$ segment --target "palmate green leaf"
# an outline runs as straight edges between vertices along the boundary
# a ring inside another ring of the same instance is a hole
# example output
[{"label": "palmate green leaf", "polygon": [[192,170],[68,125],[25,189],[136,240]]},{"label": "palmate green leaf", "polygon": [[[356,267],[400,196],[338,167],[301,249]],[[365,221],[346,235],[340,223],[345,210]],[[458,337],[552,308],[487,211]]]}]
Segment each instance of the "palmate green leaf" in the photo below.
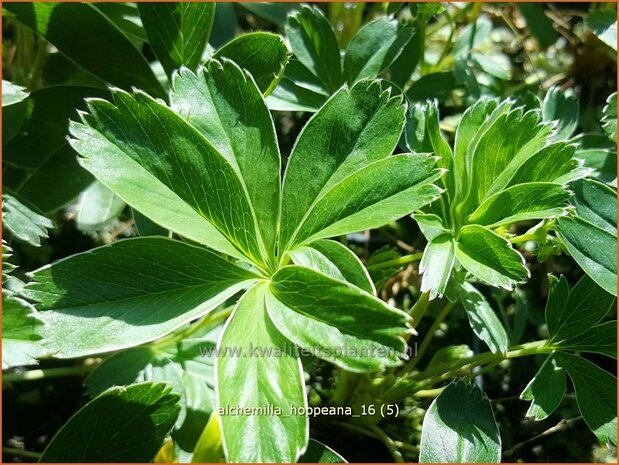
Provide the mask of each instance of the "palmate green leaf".
[{"label": "palmate green leaf", "polygon": [[455,244],[451,235],[440,235],[430,241],[424,251],[419,270],[422,275],[421,291],[424,292],[430,291],[430,299],[444,295],[447,288],[447,284],[455,261]]},{"label": "palmate green leaf", "polygon": [[36,212],[36,208],[26,205],[9,193],[2,194],[2,202],[3,226],[16,238],[37,247],[41,246],[41,238],[48,238],[48,230],[54,227],[53,222],[46,217]]},{"label": "palmate green leaf", "polygon": [[550,133],[550,126],[541,122],[537,112],[531,111],[523,114],[522,110],[516,109],[501,114],[489,124],[487,129],[480,135],[471,151],[467,151],[467,158],[468,180],[471,186],[471,191],[467,203],[469,212],[479,205],[483,200],[505,188],[516,170],[528,159],[544,146]]},{"label": "palmate green leaf", "polygon": [[97,230],[104,226],[106,223],[119,215],[125,207],[125,203],[109,189],[96,180],[91,186],[84,190],[80,196],[78,204],[78,211],[76,217],[76,222],[78,229],[88,232]]},{"label": "palmate green leaf", "polygon": [[572,381],[576,395],[576,400],[581,413],[586,423],[600,441],[615,445],[617,438],[617,378],[591,362],[580,357],[564,353],[557,353],[557,361],[568,373]]},{"label": "palmate green leaf", "polygon": [[55,357],[68,358],[123,349],[154,340],[203,315],[249,285],[257,276],[204,249],[161,237],[152,237],[129,239],[73,256],[42,268],[32,273],[33,282],[24,290],[26,296],[36,301],[42,319],[47,323],[46,344]]},{"label": "palmate green leaf", "polygon": [[601,321],[604,316],[608,313],[615,301],[614,297],[602,289],[589,277],[585,276],[570,290],[568,283],[563,276],[558,280],[550,275],[550,289],[546,309],[546,320],[550,336],[549,343],[559,343],[566,339],[578,338],[581,334]]},{"label": "palmate green leaf", "polygon": [[53,438],[45,450],[40,460],[44,463],[57,462],[150,462],[161,446],[166,435],[172,427],[179,412],[178,395],[171,393],[169,387],[162,383],[142,383],[126,387],[115,387],[106,391],[80,409],[60,430]]},{"label": "palmate green leaf", "polygon": [[617,241],[616,236],[616,192],[608,186],[593,180],[582,180],[573,184],[575,194],[574,203],[576,210],[576,216],[560,218],[557,224],[557,233],[562,242],[569,253],[589,276],[602,288],[616,296],[617,267],[616,260]]},{"label": "palmate green leaf", "polygon": [[138,3],[139,14],[150,45],[168,75],[182,66],[195,70],[200,63],[210,36],[215,14],[215,3],[201,2],[155,2],[151,3]]},{"label": "palmate green leaf", "polygon": [[546,121],[555,121],[557,125],[557,132],[554,140],[565,140],[571,137],[578,126],[579,116],[579,109],[577,97],[574,92],[570,89],[564,92],[558,87],[551,87],[545,96],[542,108],[543,119]]},{"label": "palmate green leaf", "polygon": [[[46,3],[13,3],[2,6],[19,21],[52,44],[69,59],[96,76],[109,83],[128,90],[135,86],[157,97],[165,97],[164,91],[143,55],[137,50],[126,36],[93,5],[86,3],[75,3],[50,2]],[[76,34],[80,39],[76,41]],[[99,40],[104,36],[106,40]],[[107,58],[101,61],[102,56]]]},{"label": "palmate green leaf", "polygon": [[158,382],[165,382],[172,387],[172,391],[180,396],[181,409],[172,435],[177,444],[185,451],[192,451],[203,428],[214,408],[215,401],[214,382],[214,369],[215,347],[219,332],[218,328],[214,331],[200,330],[189,337],[179,341],[156,345],[135,347],[113,355],[96,368],[88,377],[85,382],[89,396],[96,396],[110,387],[128,385],[147,381]]},{"label": "palmate green leaf", "polygon": [[[308,418],[293,411],[307,407],[303,370],[300,359],[284,336],[280,333],[267,314],[265,299],[268,290],[264,284],[259,284],[248,291],[239,301],[225,328],[218,346],[216,377],[217,400],[222,426],[224,451],[229,462],[295,462],[306,447],[308,439]],[[236,409],[251,409],[245,413]],[[274,408],[280,409],[280,413],[275,413]]]},{"label": "palmate green leaf", "polygon": [[295,344],[310,351],[315,356],[329,361],[348,370],[358,372],[373,370],[383,366],[395,366],[400,365],[405,346],[402,336],[407,330],[407,314],[391,307],[370,294],[356,287],[301,266],[287,266],[280,269],[272,278],[269,292],[266,297],[269,315],[275,325],[284,336]]},{"label": "palmate green leaf", "polygon": [[216,51],[213,58],[228,58],[251,74],[261,92],[266,96],[272,92],[279,82],[284,72],[289,56],[289,50],[280,35],[264,32],[254,32],[242,35],[232,40]]},{"label": "palmate green leaf", "polygon": [[603,128],[606,133],[610,139],[616,142],[617,140],[617,92],[615,92],[609,96],[606,102],[606,105],[603,110],[604,115],[602,119]]},{"label": "palmate green leaf", "polygon": [[564,215],[566,211],[567,202],[572,195],[562,185],[546,182],[518,184],[501,191],[489,197],[469,216],[468,221],[473,224],[479,224],[493,228],[511,223],[533,219],[554,218]]},{"label": "palmate green leaf", "polygon": [[566,384],[566,377],[564,368],[558,365],[555,355],[550,355],[544,362],[533,379],[529,383],[521,394],[520,398],[531,402],[526,414],[528,417],[532,417],[537,421],[546,419],[550,414],[556,410],[564,396]]},{"label": "palmate green leaf", "polygon": [[300,10],[288,16],[288,21],[285,28],[286,34],[295,56],[323,85],[325,89],[331,93],[335,92],[343,83],[341,59],[336,37],[333,29],[324,15],[317,7],[302,6]]},{"label": "palmate green leaf", "polygon": [[383,17],[364,25],[355,35],[349,44],[344,55],[343,68],[343,78],[351,85],[364,78],[373,78],[391,65],[411,39],[414,31],[411,27],[399,27],[397,20]]},{"label": "palmate green leaf", "polygon": [[69,119],[77,117],[80,110],[85,109],[84,97],[107,97],[110,93],[100,89],[78,86],[57,86],[34,91],[24,103],[25,109],[24,124],[16,135],[3,149],[3,159],[8,165],[4,183],[14,191],[47,213],[57,210],[76,198],[82,190],[92,183],[92,176],[78,165],[76,153],[67,142]]},{"label": "palmate green leaf", "polygon": [[476,385],[459,380],[455,380],[443,390],[430,406],[425,415],[422,428],[419,463],[499,463],[501,456],[501,440],[490,403]]},{"label": "palmate green leaf", "polygon": [[41,344],[42,332],[44,323],[40,320],[36,311],[30,304],[19,298],[11,296],[3,288],[2,295],[2,370],[18,366],[34,365],[39,362],[35,359],[46,353]]},{"label": "palmate green leaf", "polygon": [[523,282],[531,275],[525,266],[523,257],[513,249],[507,240],[480,225],[467,225],[462,228],[457,243],[456,256],[464,268],[479,279],[491,285],[502,287],[506,289],[512,289],[515,284]]},{"label": "palmate green leaf", "polygon": [[345,459],[332,449],[319,441],[310,438],[308,444],[307,450],[305,452],[299,459],[298,463],[348,463]]},{"label": "palmate green leaf", "polygon": [[246,256],[257,263],[263,263],[267,258],[255,225],[255,218],[244,186],[231,162],[196,129],[180,116],[159,102],[140,92],[132,95],[119,91],[114,93],[115,105],[101,100],[89,100],[90,114],[82,115],[85,124],[72,123],[71,127],[72,145],[83,157],[79,162],[104,184],[134,208],[160,225],[181,235],[238,258]]},{"label": "palmate green leaf", "polygon": [[28,97],[29,93],[26,88],[17,85],[3,79],[2,82],[2,107],[14,105],[24,100]]},{"label": "palmate green leaf", "polygon": [[219,61],[211,60],[197,75],[184,69],[174,78],[171,96],[172,108],[204,136],[204,137],[228,163],[240,181],[240,190],[245,191],[262,238],[264,251],[271,260],[275,251],[275,235],[280,193],[280,156],[272,119],[259,91],[251,77],[229,60]]},{"label": "palmate green leaf", "polygon": [[462,291],[460,294],[461,301],[467,315],[470,325],[474,332],[481,340],[485,342],[493,353],[506,353],[508,349],[508,337],[505,329],[494,311],[483,295],[473,286],[469,283],[464,282],[462,286]]},{"label": "palmate green leaf", "polygon": [[294,263],[314,270],[332,278],[351,283],[363,290],[372,294],[376,294],[376,290],[368,272],[359,259],[349,248],[338,242],[331,240],[319,240],[308,245],[294,249],[288,252]]}]

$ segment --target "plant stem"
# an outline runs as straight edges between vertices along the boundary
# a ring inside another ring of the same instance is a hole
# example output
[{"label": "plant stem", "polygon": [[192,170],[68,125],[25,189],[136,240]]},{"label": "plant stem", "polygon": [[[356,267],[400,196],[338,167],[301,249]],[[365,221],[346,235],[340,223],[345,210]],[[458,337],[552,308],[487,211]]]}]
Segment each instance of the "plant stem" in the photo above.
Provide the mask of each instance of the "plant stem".
[{"label": "plant stem", "polygon": [[486,352],[462,359],[454,362],[445,363],[429,368],[422,372],[411,377],[422,380],[422,383],[416,388],[420,390],[450,378],[456,375],[463,370],[470,370],[479,366],[508,359],[531,355],[550,353],[557,348],[546,345],[548,340],[540,340],[512,347],[507,353],[498,353]]},{"label": "plant stem", "polygon": [[393,441],[381,428],[376,425],[372,425],[371,429],[376,435],[383,443],[389,451],[393,458],[396,463],[405,463],[404,459],[401,453]]},{"label": "plant stem", "polygon": [[3,454],[8,454],[16,456],[25,457],[35,459],[38,461],[43,455],[40,453],[28,451],[16,448],[8,447],[2,447]]},{"label": "plant stem", "polygon": [[430,295],[429,292],[423,292],[417,301],[409,311],[409,313],[413,319],[415,326],[417,326],[428,308],[430,299],[429,300]]},{"label": "plant stem", "polygon": [[447,303],[433,322],[430,328],[426,334],[420,345],[416,356],[411,359],[404,368],[402,372],[409,372],[413,370],[419,362],[425,352],[439,327],[455,304],[454,302],[447,302]]},{"label": "plant stem", "polygon": [[87,365],[76,366],[42,369],[37,369],[24,372],[8,373],[4,373],[2,376],[2,382],[13,382],[28,381],[44,379],[67,376],[77,376],[85,374],[95,368],[98,364],[91,364]]},{"label": "plant stem", "polygon": [[368,267],[370,269],[379,269],[388,268],[394,266],[402,265],[410,263],[421,259],[424,253],[420,252],[412,254],[405,255],[396,259],[391,260],[387,261]]}]

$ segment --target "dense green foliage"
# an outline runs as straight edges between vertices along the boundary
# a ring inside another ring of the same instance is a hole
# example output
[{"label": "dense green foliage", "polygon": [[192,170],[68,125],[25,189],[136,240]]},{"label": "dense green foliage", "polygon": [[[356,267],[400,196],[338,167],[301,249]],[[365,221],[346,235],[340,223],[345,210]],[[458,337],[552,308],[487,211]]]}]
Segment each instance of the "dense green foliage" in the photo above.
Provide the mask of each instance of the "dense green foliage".
[{"label": "dense green foliage", "polygon": [[[616,87],[616,10],[613,4],[581,6],[577,13],[542,4],[361,3],[328,5],[191,3],[7,3],[3,4],[3,229],[2,264],[3,394],[10,413],[24,408],[28,384],[49,394],[66,382],[78,390],[67,412],[42,426],[40,445],[15,439],[40,427],[24,424],[3,436],[4,455],[50,462],[323,462],[363,461],[476,462],[612,459],[616,444]],[[550,434],[579,421],[576,452],[566,451]],[[589,55],[606,67],[593,82],[583,78]],[[521,448],[540,434],[548,450],[535,457]]]}]

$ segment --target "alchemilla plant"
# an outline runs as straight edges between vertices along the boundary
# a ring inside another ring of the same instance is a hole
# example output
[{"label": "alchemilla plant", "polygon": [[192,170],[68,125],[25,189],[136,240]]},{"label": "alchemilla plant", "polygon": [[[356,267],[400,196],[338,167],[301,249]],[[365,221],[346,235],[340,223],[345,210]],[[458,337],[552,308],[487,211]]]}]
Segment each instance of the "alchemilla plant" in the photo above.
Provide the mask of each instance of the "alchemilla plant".
[{"label": "alchemilla plant", "polygon": [[[568,69],[557,30],[539,18],[543,5],[514,8],[496,4],[335,4],[331,5],[175,3],[106,4],[10,3],[3,4],[7,38],[3,92],[3,391],[9,415],[23,410],[19,393],[33,382],[49,387],[40,397],[45,409],[54,409],[48,396],[65,383],[79,388],[63,424],[43,422],[44,443],[31,451],[25,424],[5,432],[3,454],[49,462],[334,462],[373,460],[436,462],[493,462],[531,459],[522,446],[580,421],[589,428],[580,457],[563,457],[550,439],[543,460],[611,458],[616,444],[616,338],[616,95],[613,79],[590,87],[565,71],[537,82],[528,76]],[[615,9],[593,5],[574,36],[616,67]],[[505,49],[521,39],[518,26],[536,42],[536,61],[517,66]],[[364,450],[366,441],[379,442],[381,453]],[[587,105],[578,98],[579,93],[590,92]]]}]

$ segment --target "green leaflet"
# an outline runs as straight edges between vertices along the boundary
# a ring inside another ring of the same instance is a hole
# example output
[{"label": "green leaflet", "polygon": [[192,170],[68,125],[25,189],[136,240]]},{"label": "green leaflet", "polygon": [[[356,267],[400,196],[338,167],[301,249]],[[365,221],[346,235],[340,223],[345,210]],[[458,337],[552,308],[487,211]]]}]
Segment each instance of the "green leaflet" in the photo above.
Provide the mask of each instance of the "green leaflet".
[{"label": "green leaflet", "polygon": [[89,375],[85,382],[89,395],[94,396],[113,386],[123,386],[147,381],[156,382],[165,382],[172,387],[172,391],[180,396],[181,409],[172,436],[183,450],[192,451],[204,425],[214,408],[215,399],[214,386],[214,369],[215,347],[219,332],[218,328],[214,331],[206,331],[202,329],[183,340],[170,343],[136,347],[115,354],[108,358]]},{"label": "green leaflet", "polygon": [[[482,98],[465,111],[456,130],[454,151],[441,134],[436,101],[415,105],[408,112],[403,145],[412,150],[433,152],[439,157],[438,166],[448,171],[441,181],[446,191],[440,199],[422,212],[415,212],[414,217],[428,242],[443,234],[451,236],[456,245],[456,270],[461,266],[479,279],[490,285],[510,289],[530,276],[522,258],[509,242],[492,230],[520,221],[542,219],[554,219],[566,216],[571,195],[564,184],[586,175],[574,157],[574,148],[566,142],[550,142],[553,135],[552,124],[541,119],[539,110],[524,111],[509,100],[501,102]],[[433,297],[443,294],[446,280],[438,279],[422,285]],[[442,270],[448,270],[450,266],[446,263]]]},{"label": "green leaflet", "polygon": [[[308,439],[308,421],[307,416],[294,412],[307,406],[302,366],[299,357],[294,353],[293,348],[270,320],[266,310],[265,295],[268,291],[264,284],[260,284],[249,290],[239,301],[224,330],[218,346],[219,354],[217,359],[216,378],[217,398],[223,434],[223,446],[228,462],[295,462],[306,447]],[[235,411],[239,409],[249,409],[247,413]],[[274,408],[280,409],[280,414],[273,412]]]},{"label": "green leaflet", "polygon": [[433,402],[424,417],[420,447],[419,463],[499,463],[501,456],[501,440],[490,403],[476,385],[459,380],[455,380],[445,388]]},{"label": "green leaflet", "polygon": [[125,207],[125,203],[109,189],[96,180],[91,186],[84,190],[80,196],[78,204],[78,212],[76,217],[76,221],[78,229],[88,232],[98,230],[111,220],[119,215]]},{"label": "green leaflet", "polygon": [[234,170],[250,202],[251,211],[258,226],[265,253],[272,261],[275,253],[275,236],[280,194],[280,155],[272,119],[261,95],[253,79],[232,62],[228,60],[219,61],[211,60],[196,74],[182,69],[173,82],[173,90],[170,97],[172,109],[182,116],[201,133]]},{"label": "green leaflet", "polygon": [[577,402],[582,415],[589,427],[600,440],[605,443],[616,444],[617,432],[617,401],[616,397],[617,383],[617,378],[590,362],[580,357],[564,353],[557,353],[557,361],[568,373],[573,383]]},{"label": "green leaflet", "polygon": [[199,2],[184,2],[178,3],[165,2],[161,3],[138,3],[138,9],[149,43],[168,75],[182,66],[195,70],[200,63],[210,36],[215,14],[215,3]]},{"label": "green leaflet", "polygon": [[[69,4],[58,2],[46,3],[13,3],[2,6],[19,21],[52,44],[69,59],[94,75],[109,83],[127,90],[135,86],[157,97],[165,97],[164,91],[144,57],[112,22],[107,19],[95,6],[87,3]],[[80,40],[74,38],[79,34]]]},{"label": "green leaflet", "polygon": [[608,312],[615,301],[614,297],[602,289],[588,276],[584,277],[570,290],[566,280],[563,276],[558,280],[550,275],[550,289],[546,309],[546,320],[550,337],[549,343],[560,343],[565,339],[578,338],[581,334],[601,321]]},{"label": "green leaflet", "polygon": [[9,106],[16,104],[24,100],[28,97],[29,93],[25,88],[12,83],[11,81],[2,80],[2,107]]},{"label": "green leaflet", "polygon": [[326,276],[301,266],[287,266],[280,269],[272,278],[269,292],[266,298],[269,315],[276,327],[293,343],[310,351],[315,356],[329,361],[348,370],[358,372],[369,371],[384,366],[398,366],[406,345],[401,336],[407,331],[406,314],[389,306],[375,297],[354,286]]},{"label": "green leaflet", "polygon": [[607,103],[603,110],[604,115],[602,119],[603,128],[606,133],[610,139],[616,142],[617,140],[617,92],[615,92],[609,96],[607,100]]},{"label": "green leaflet", "polygon": [[260,90],[265,96],[271,93],[279,82],[285,70],[289,55],[289,51],[281,36],[265,32],[255,32],[242,35],[232,40],[216,51],[213,58],[227,58],[233,61],[242,68],[250,72]]},{"label": "green leaflet", "polygon": [[118,350],[154,340],[203,315],[248,285],[256,276],[207,250],[165,238],[153,236],[120,241],[85,253],[76,255],[42,268],[32,273],[35,282],[29,284],[24,292],[27,297],[36,301],[42,319],[47,325],[45,344],[56,357],[68,358]]},{"label": "green leaflet", "polygon": [[[388,157],[396,146],[402,129],[404,109],[400,98],[391,98],[387,92],[381,92],[378,82],[362,81],[349,90],[343,89],[336,93],[307,124],[298,138],[288,162],[284,179],[280,241],[282,245],[290,247],[295,232],[300,226],[307,213],[326,190],[369,163]],[[348,115],[357,115],[350,119]]]},{"label": "green leaflet", "polygon": [[48,236],[48,230],[54,227],[53,222],[46,217],[36,212],[31,208],[25,205],[12,195],[5,193],[2,196],[2,202],[3,226],[16,238],[37,247],[41,246],[41,238],[46,239]]},{"label": "green leaflet", "polygon": [[324,190],[307,213],[293,238],[292,243],[297,244],[322,238],[346,234],[365,229],[375,228],[402,217],[414,209],[418,209],[439,197],[440,189],[430,183],[440,177],[440,171],[434,169],[435,159],[426,155],[401,154],[374,162],[358,170],[330,188]]},{"label": "green leaflet", "polygon": [[353,284],[363,290],[372,294],[376,294],[376,290],[367,271],[357,256],[349,248],[338,242],[331,240],[319,240],[307,246],[300,247],[288,252],[294,263],[314,270],[329,277]]},{"label": "green leaflet", "polygon": [[[258,263],[263,262],[252,209],[240,179],[229,161],[193,127],[182,118],[161,103],[140,92],[131,95],[120,91],[114,93],[115,105],[99,100],[90,100],[89,105],[90,114],[83,114],[85,125],[71,124],[72,146],[84,157],[79,162],[102,182],[113,190],[130,205],[163,226],[228,254],[238,256],[239,252]],[[176,214],[192,218],[187,225],[168,216],[168,210],[174,210]],[[143,183],[148,187],[148,194],[136,187]]]},{"label": "green leaflet", "polygon": [[343,78],[351,85],[364,78],[374,78],[382,71],[391,65],[411,39],[413,34],[413,27],[399,27],[397,20],[383,17],[365,25],[360,29],[349,43],[344,56],[343,65]]},{"label": "green leaflet", "polygon": [[67,139],[67,131],[70,119],[78,116],[80,111],[86,108],[84,99],[88,97],[106,97],[110,94],[104,90],[80,86],[58,86],[35,90],[24,103],[24,122],[18,133],[3,148],[4,161],[8,164],[4,184],[46,213],[57,210],[76,198],[82,190],[92,183],[92,176],[78,165],[76,153],[69,145]]},{"label": "green leaflet", "polygon": [[475,287],[470,284],[465,282],[462,286],[462,291],[460,294],[461,301],[467,315],[470,325],[474,332],[481,340],[485,342],[493,353],[506,353],[508,349],[508,337],[504,327],[494,311],[483,295]]},{"label": "green leaflet", "polygon": [[423,292],[429,291],[431,299],[444,295],[447,288],[447,284],[455,261],[455,245],[451,235],[440,235],[430,241],[424,251],[419,270],[423,275],[421,290]]},{"label": "green leaflet", "polygon": [[36,358],[46,353],[41,344],[43,324],[34,308],[30,304],[19,298],[11,296],[3,288],[2,295],[2,370],[18,366],[38,364]]},{"label": "green leaflet", "polygon": [[462,228],[460,236],[457,240],[456,256],[464,268],[479,279],[491,285],[512,289],[516,283],[524,282],[530,275],[528,270],[524,265],[524,259],[518,252],[512,249],[508,241],[482,226],[476,225],[467,225]]},{"label": "green leaflet", "polygon": [[596,353],[617,359],[617,321],[608,321],[603,323],[598,324],[587,329],[577,335],[562,340],[558,345],[562,350],[578,352]]},{"label": "green leaflet", "polygon": [[106,391],[81,408],[60,430],[53,438],[46,448],[40,461],[44,463],[55,462],[150,462],[161,446],[166,435],[172,427],[179,412],[178,397],[164,384],[143,383],[125,387],[114,387]]},{"label": "green leaflet", "polygon": [[573,203],[576,208],[577,215],[581,218],[613,235],[617,234],[616,220],[617,214],[616,195],[616,191],[609,187],[599,182],[589,179],[583,179],[572,184],[571,187],[575,194]]},{"label": "green leaflet", "polygon": [[558,184],[543,182],[529,183],[515,185],[499,192],[489,197],[469,216],[468,221],[474,224],[479,224],[494,228],[503,225],[525,220],[547,218],[555,218],[564,214],[566,205],[571,195],[564,187]]},{"label": "green leaflet", "polygon": [[578,101],[575,94],[571,89],[565,92],[561,91],[559,87],[551,87],[545,96],[542,108],[543,119],[546,121],[554,121],[557,125],[557,131],[555,139],[559,141],[568,139],[572,136],[578,125],[579,117],[579,112]]},{"label": "green leaflet", "polygon": [[345,459],[332,449],[319,441],[309,438],[308,447],[304,454],[299,459],[298,463],[348,463]]},{"label": "green leaflet", "polygon": [[576,215],[562,218],[557,222],[557,233],[569,253],[590,277],[605,290],[615,295],[617,294],[616,283],[617,279],[616,250],[617,246],[616,235],[616,192],[608,186],[593,180],[582,180],[574,183]]},{"label": "green leaflet", "polygon": [[556,356],[550,356],[545,361],[540,368],[535,376],[524,389],[520,396],[521,399],[531,401],[529,408],[526,415],[533,418],[537,421],[545,419],[558,407],[565,393],[566,381],[565,369],[557,364]]},{"label": "green leaflet", "polygon": [[331,93],[335,92],[342,83],[342,70],[340,54],[335,34],[327,19],[317,7],[302,6],[299,11],[288,16],[288,21],[285,28],[287,36],[296,57],[324,86]]}]

